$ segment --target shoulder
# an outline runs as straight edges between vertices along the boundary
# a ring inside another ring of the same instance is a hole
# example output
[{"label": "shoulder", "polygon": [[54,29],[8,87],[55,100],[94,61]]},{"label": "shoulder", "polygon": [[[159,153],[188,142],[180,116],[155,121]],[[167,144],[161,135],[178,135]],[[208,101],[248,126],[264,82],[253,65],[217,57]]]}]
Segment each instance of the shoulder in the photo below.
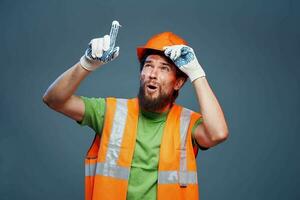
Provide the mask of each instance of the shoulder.
[{"label": "shoulder", "polygon": [[85,109],[86,111],[90,111],[90,110],[102,108],[102,109],[105,108],[106,101],[105,98],[97,97],[92,97],[80,96],[80,97],[83,101],[85,105]]}]

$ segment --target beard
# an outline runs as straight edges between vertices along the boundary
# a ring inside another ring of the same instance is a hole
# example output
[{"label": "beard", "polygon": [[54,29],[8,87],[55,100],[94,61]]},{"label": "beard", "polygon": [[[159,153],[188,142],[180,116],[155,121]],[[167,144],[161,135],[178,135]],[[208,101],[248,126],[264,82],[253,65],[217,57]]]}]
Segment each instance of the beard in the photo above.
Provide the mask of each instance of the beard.
[{"label": "beard", "polygon": [[145,89],[145,87],[146,83],[141,81],[138,95],[139,105],[140,103],[141,108],[147,111],[153,112],[158,111],[164,108],[169,104],[171,104],[174,102],[174,98],[172,92],[168,93],[164,91],[161,90],[161,87],[158,87],[156,92],[158,92],[159,93],[157,97],[151,97],[151,96],[146,94]]}]

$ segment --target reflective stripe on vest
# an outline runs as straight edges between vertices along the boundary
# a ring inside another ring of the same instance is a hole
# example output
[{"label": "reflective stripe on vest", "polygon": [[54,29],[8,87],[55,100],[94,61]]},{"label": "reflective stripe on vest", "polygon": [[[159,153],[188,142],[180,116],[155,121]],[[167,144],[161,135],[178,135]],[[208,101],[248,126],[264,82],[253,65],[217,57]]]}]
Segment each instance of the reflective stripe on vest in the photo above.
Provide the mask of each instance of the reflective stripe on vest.
[{"label": "reflective stripe on vest", "polygon": [[[110,139],[110,144],[107,151],[106,158],[106,162],[102,163],[92,164],[86,164],[85,169],[85,176],[93,176],[97,175],[108,176],[116,178],[128,180],[130,171],[130,169],[122,167],[116,165],[118,158],[124,130],[127,113],[127,99],[117,99],[116,111]],[[193,172],[188,172],[187,169],[186,146],[186,138],[191,115],[192,111],[185,108],[183,108],[181,112],[180,119],[180,133],[181,145],[180,158],[180,171],[160,171],[158,175],[158,184],[171,184],[178,183],[182,186],[186,186],[188,184],[192,184],[197,183],[197,173]]]},{"label": "reflective stripe on vest", "polygon": [[116,178],[123,179],[127,180],[129,176],[129,169],[115,165],[111,165],[106,163],[99,163],[95,164],[86,164],[85,167],[85,175],[88,176],[93,176],[97,175],[108,176]]},{"label": "reflective stripe on vest", "polygon": [[186,147],[186,142],[188,129],[191,117],[192,111],[188,109],[184,108],[183,108],[181,112],[180,119],[180,170],[178,171],[159,171],[158,176],[158,183],[161,184],[175,184],[179,183],[181,187],[182,186],[187,186],[187,184],[197,184],[197,173],[195,172],[188,172],[187,169],[187,159],[186,154],[187,156]]},{"label": "reflective stripe on vest", "polygon": [[160,171],[159,174],[158,183],[161,184],[177,184],[179,182],[179,178],[180,176],[184,176],[186,180],[186,184],[197,184],[197,173],[195,172],[185,172],[184,174],[180,174],[180,172],[176,171]]},{"label": "reflective stripe on vest", "polygon": [[127,114],[128,112],[127,104],[127,100],[125,99],[117,99],[116,107],[116,111],[114,116],[112,128],[110,138],[109,145],[106,156],[106,163],[113,165],[116,165],[117,161],[119,157],[120,149],[122,141],[125,126]]},{"label": "reflective stripe on vest", "polygon": [[188,180],[189,176],[187,176],[187,159],[186,154],[187,156],[186,147],[186,138],[191,116],[191,111],[187,109],[183,108],[181,113],[180,120],[180,132],[181,140],[180,147],[181,145],[180,158],[180,165],[179,178],[179,182],[180,186],[187,186],[190,180],[189,179]]},{"label": "reflective stripe on vest", "polygon": [[98,175],[114,177],[115,178],[128,180],[130,171],[130,169],[121,166],[117,166],[117,162],[119,157],[120,149],[123,137],[126,119],[128,111],[127,104],[127,99],[117,99],[116,106],[116,110],[113,121],[113,124],[109,141],[108,149],[106,154],[106,158],[105,162],[98,162],[94,164],[85,164],[85,176],[93,176]]},{"label": "reflective stripe on vest", "polygon": [[[128,188],[128,182],[132,160],[135,148],[139,113],[139,104],[137,98],[131,99],[118,99],[108,97],[106,101],[105,119],[101,136],[96,134],[94,141],[87,154],[85,161],[85,171],[86,175],[85,180],[85,200],[91,200],[103,199],[112,200],[126,200]],[[197,168],[191,137],[192,128],[196,121],[201,115],[178,105],[174,104],[168,114],[162,136],[159,155],[158,171],[157,200],[174,199],[182,200],[185,199],[198,200]]]}]

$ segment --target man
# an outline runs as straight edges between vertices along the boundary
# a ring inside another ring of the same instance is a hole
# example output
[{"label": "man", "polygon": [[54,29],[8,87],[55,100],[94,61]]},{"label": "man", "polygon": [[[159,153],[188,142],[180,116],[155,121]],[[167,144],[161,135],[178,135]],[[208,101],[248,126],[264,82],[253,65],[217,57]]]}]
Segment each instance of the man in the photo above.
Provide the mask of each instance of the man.
[{"label": "man", "polygon": [[[144,46],[137,48],[138,58],[141,64],[139,97],[131,99],[97,98],[78,97],[73,94],[83,79],[93,71],[116,58],[119,54],[119,47],[109,48],[110,36],[106,36],[92,40],[85,54],[80,61],[56,79],[43,96],[43,101],[51,108],[75,120],[80,124],[92,127],[96,133],[95,139],[86,157],[86,199],[198,199],[198,192],[197,173],[194,149],[196,143],[201,149],[206,149],[216,145],[228,138],[228,130],[222,110],[206,79],[205,73],[199,63],[192,48],[188,46],[186,41],[171,32],[165,32],[153,36]],[[186,81],[187,76],[194,86],[201,111],[201,115],[174,103],[180,89]]]}]

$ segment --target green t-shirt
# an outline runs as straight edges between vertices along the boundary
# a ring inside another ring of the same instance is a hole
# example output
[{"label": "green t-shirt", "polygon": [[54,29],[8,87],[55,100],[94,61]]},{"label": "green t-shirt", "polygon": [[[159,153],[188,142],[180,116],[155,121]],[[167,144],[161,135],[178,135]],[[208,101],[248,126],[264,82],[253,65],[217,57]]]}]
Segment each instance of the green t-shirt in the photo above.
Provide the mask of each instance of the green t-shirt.
[{"label": "green t-shirt", "polygon": [[[156,198],[157,185],[158,173],[159,151],[162,135],[168,112],[163,113],[161,114],[149,112],[145,112],[140,110],[136,142],[134,154],[133,156],[128,185],[127,200],[141,200],[139,199],[155,200]],[[83,119],[79,124],[83,126],[86,125],[93,129],[97,133],[101,134],[104,121],[105,109],[105,98],[90,98],[81,96],[85,105],[85,111]],[[202,122],[202,119],[198,119],[193,127],[193,131]]]}]

